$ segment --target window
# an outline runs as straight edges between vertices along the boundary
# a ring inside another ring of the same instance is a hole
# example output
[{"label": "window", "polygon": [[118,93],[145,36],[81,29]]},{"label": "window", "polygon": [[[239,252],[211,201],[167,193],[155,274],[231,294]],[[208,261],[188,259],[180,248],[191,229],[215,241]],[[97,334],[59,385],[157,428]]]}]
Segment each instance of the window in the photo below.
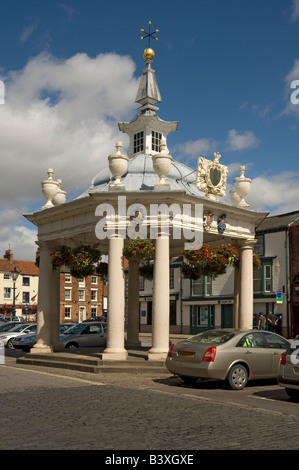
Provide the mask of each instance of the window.
[{"label": "window", "polygon": [[191,289],[192,287],[192,295],[195,296],[203,296],[203,277],[198,278],[200,279],[192,280]]},{"label": "window", "polygon": [[23,292],[22,295],[22,303],[29,303],[29,294],[31,293],[27,292]]},{"label": "window", "polygon": [[65,300],[71,300],[71,289],[67,289],[66,287],[65,292]]},{"label": "window", "polygon": [[92,276],[91,279],[91,283],[93,284],[97,284],[97,276]]},{"label": "window", "polygon": [[144,291],[145,289],[145,279],[141,276],[139,276],[139,289],[140,291]]},{"label": "window", "polygon": [[65,273],[65,283],[71,283],[71,275],[69,273]]},{"label": "window", "polygon": [[272,292],[272,262],[267,261],[267,264],[264,262],[262,266],[262,269],[254,269],[253,274],[253,285],[254,293],[264,293],[264,294]]},{"label": "window", "polygon": [[10,273],[4,273],[4,279],[6,280],[10,280],[12,278]]},{"label": "window", "polygon": [[152,131],[152,150],[158,152],[160,152],[160,145],[162,137],[162,134],[154,131]]},{"label": "window", "polygon": [[22,285],[25,286],[30,286],[30,278],[28,277],[23,277],[23,280]]},{"label": "window", "polygon": [[85,299],[85,290],[83,289],[79,289],[78,293],[79,295],[79,299],[80,301],[84,301]]},{"label": "window", "polygon": [[96,289],[92,289],[91,292],[91,300],[93,301],[97,301],[97,291]]},{"label": "window", "polygon": [[264,268],[264,291],[267,292],[271,292],[272,290],[272,273],[271,265],[265,265]]},{"label": "window", "polygon": [[174,289],[174,268],[170,268],[170,282],[169,287],[170,289]]},{"label": "window", "polygon": [[144,150],[144,135],[143,131],[141,132],[137,132],[139,133],[134,134],[134,153],[140,152]]},{"label": "window", "polygon": [[266,346],[265,344],[263,335],[260,333],[250,333],[240,338],[242,339],[238,342],[237,347],[241,347],[258,348],[263,348]]},{"label": "window", "polygon": [[197,280],[193,280],[191,286],[192,292],[192,296],[200,296],[204,297],[209,296],[212,294],[212,277],[202,276],[198,279]]},{"label": "window", "polygon": [[91,307],[91,318],[96,318],[97,316],[97,307]]},{"label": "window", "polygon": [[4,287],[4,299],[11,299],[11,293],[12,289],[7,287]]},{"label": "window", "polygon": [[277,335],[273,334],[269,332],[265,332],[263,333],[266,339],[268,347],[270,348],[281,349],[287,349],[290,343],[283,338]]},{"label": "window", "polygon": [[71,317],[71,307],[65,307],[64,312],[64,314],[65,318],[70,319]]}]

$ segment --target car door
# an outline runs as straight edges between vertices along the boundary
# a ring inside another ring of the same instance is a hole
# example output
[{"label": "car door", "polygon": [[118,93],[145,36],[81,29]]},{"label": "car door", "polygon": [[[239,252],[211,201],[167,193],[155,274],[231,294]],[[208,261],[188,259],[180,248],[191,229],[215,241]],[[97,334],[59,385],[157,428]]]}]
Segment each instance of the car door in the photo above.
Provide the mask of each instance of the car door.
[{"label": "car door", "polygon": [[272,358],[264,338],[260,332],[251,332],[244,335],[241,339],[238,344],[238,351],[240,358],[244,360],[248,364],[250,368],[250,378],[267,377],[272,375]]},{"label": "car door", "polygon": [[279,367],[279,363],[281,355],[284,351],[288,349],[290,343],[282,337],[276,334],[269,332],[263,332],[267,344],[267,348],[271,357],[271,370],[273,376],[277,376]]},{"label": "car door", "polygon": [[80,347],[95,347],[105,345],[106,341],[106,338],[103,330],[103,326],[100,324],[95,323],[86,326],[77,339]]}]

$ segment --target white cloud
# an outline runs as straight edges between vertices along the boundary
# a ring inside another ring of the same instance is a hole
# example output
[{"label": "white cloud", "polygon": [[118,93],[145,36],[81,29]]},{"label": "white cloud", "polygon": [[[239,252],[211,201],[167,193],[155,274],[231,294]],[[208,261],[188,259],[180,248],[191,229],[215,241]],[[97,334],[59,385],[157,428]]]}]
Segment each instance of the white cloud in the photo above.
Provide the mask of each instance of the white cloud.
[{"label": "white cloud", "polygon": [[252,179],[251,188],[246,200],[251,205],[253,209],[269,210],[273,213],[280,213],[298,210],[299,191],[298,180],[299,173],[286,171],[279,174],[259,177]]},{"label": "white cloud", "polygon": [[205,156],[218,150],[219,143],[217,141],[210,138],[204,138],[194,141],[189,141],[183,144],[179,144],[174,147],[174,151],[178,156],[195,158],[193,157]]},{"label": "white cloud", "polygon": [[291,21],[293,21],[293,22],[299,19],[299,0],[293,0],[292,9],[291,17]]},{"label": "white cloud", "polygon": [[238,133],[235,129],[231,129],[228,133],[226,150],[231,151],[240,151],[245,149],[257,147],[258,145],[258,139],[257,139],[252,131],[247,130],[242,133]]},{"label": "white cloud", "polygon": [[[68,192],[73,191],[79,194],[89,187],[93,177],[106,166],[109,154],[114,153],[116,140],[122,140],[125,147],[127,143],[127,136],[119,132],[117,122],[135,115],[136,111],[135,98],[139,81],[134,77],[135,65],[131,59],[113,54],[101,54],[92,59],[86,54],[78,54],[66,60],[59,60],[51,55],[42,54],[29,60],[24,69],[6,73],[5,84],[6,99],[4,105],[0,106],[0,197],[2,211],[6,211],[8,207],[27,206],[29,202],[40,202],[40,208],[45,202],[41,189],[41,181],[47,177],[47,169],[51,166],[54,170],[54,177],[62,179],[62,188]],[[31,232],[21,228],[15,230],[16,220],[6,221],[7,230],[0,233],[0,250],[5,250],[12,239],[22,241],[24,236],[31,238]],[[4,233],[8,241],[4,246],[1,242],[5,240]]]},{"label": "white cloud", "polygon": [[0,211],[1,222],[0,231],[0,258],[3,257],[6,250],[11,249],[15,259],[21,259],[34,260],[36,252],[37,246],[35,242],[37,238],[37,234],[36,229],[27,227],[27,226],[20,224],[22,212],[21,208],[7,208]]},{"label": "white cloud", "polygon": [[39,19],[35,18],[31,23],[30,25],[23,29],[20,39],[21,43],[25,43],[29,38],[32,34],[37,28],[39,24]]}]

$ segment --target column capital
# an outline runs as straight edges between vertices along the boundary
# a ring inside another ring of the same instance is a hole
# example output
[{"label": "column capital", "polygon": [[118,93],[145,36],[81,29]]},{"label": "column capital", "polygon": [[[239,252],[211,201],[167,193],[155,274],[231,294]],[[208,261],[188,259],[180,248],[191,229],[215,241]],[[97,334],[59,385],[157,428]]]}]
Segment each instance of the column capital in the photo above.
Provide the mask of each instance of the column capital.
[{"label": "column capital", "polygon": [[253,250],[256,243],[257,243],[257,239],[248,239],[244,240],[238,240],[237,246],[240,250],[244,250],[249,249]]}]

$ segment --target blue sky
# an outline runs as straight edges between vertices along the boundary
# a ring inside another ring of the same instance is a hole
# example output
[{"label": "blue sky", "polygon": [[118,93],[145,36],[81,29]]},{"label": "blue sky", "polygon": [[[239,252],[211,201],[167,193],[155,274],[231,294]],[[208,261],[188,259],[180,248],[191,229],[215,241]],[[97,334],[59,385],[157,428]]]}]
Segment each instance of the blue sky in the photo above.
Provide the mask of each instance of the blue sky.
[{"label": "blue sky", "polygon": [[252,179],[252,188],[247,200],[253,208],[275,214],[299,209],[299,104],[291,104],[291,82],[299,79],[299,0],[141,0],[115,1],[89,0],[2,0],[1,5],[0,50],[0,79],[5,83],[5,104],[0,105],[0,213],[2,222],[0,230],[0,258],[9,245],[17,258],[34,259],[36,231],[21,214],[40,209],[45,202],[41,191],[41,181],[46,178],[47,167],[54,167],[54,177],[62,178],[68,201],[88,188],[92,179],[107,163],[107,156],[114,151],[115,141],[121,139],[127,145],[126,137],[118,131],[117,122],[134,120],[138,105],[134,103],[139,80],[144,64],[142,53],[148,42],[140,40],[140,28],[147,29],[149,19],[153,29],[159,29],[158,42],[151,43],[156,53],[153,65],[162,97],[158,113],[161,119],[180,122],[178,131],[168,136],[168,146],[174,159],[184,162],[195,170],[198,155],[212,159],[215,151],[222,153],[221,163],[229,166],[228,190],[238,173],[239,165],[246,165],[245,175]]}]

